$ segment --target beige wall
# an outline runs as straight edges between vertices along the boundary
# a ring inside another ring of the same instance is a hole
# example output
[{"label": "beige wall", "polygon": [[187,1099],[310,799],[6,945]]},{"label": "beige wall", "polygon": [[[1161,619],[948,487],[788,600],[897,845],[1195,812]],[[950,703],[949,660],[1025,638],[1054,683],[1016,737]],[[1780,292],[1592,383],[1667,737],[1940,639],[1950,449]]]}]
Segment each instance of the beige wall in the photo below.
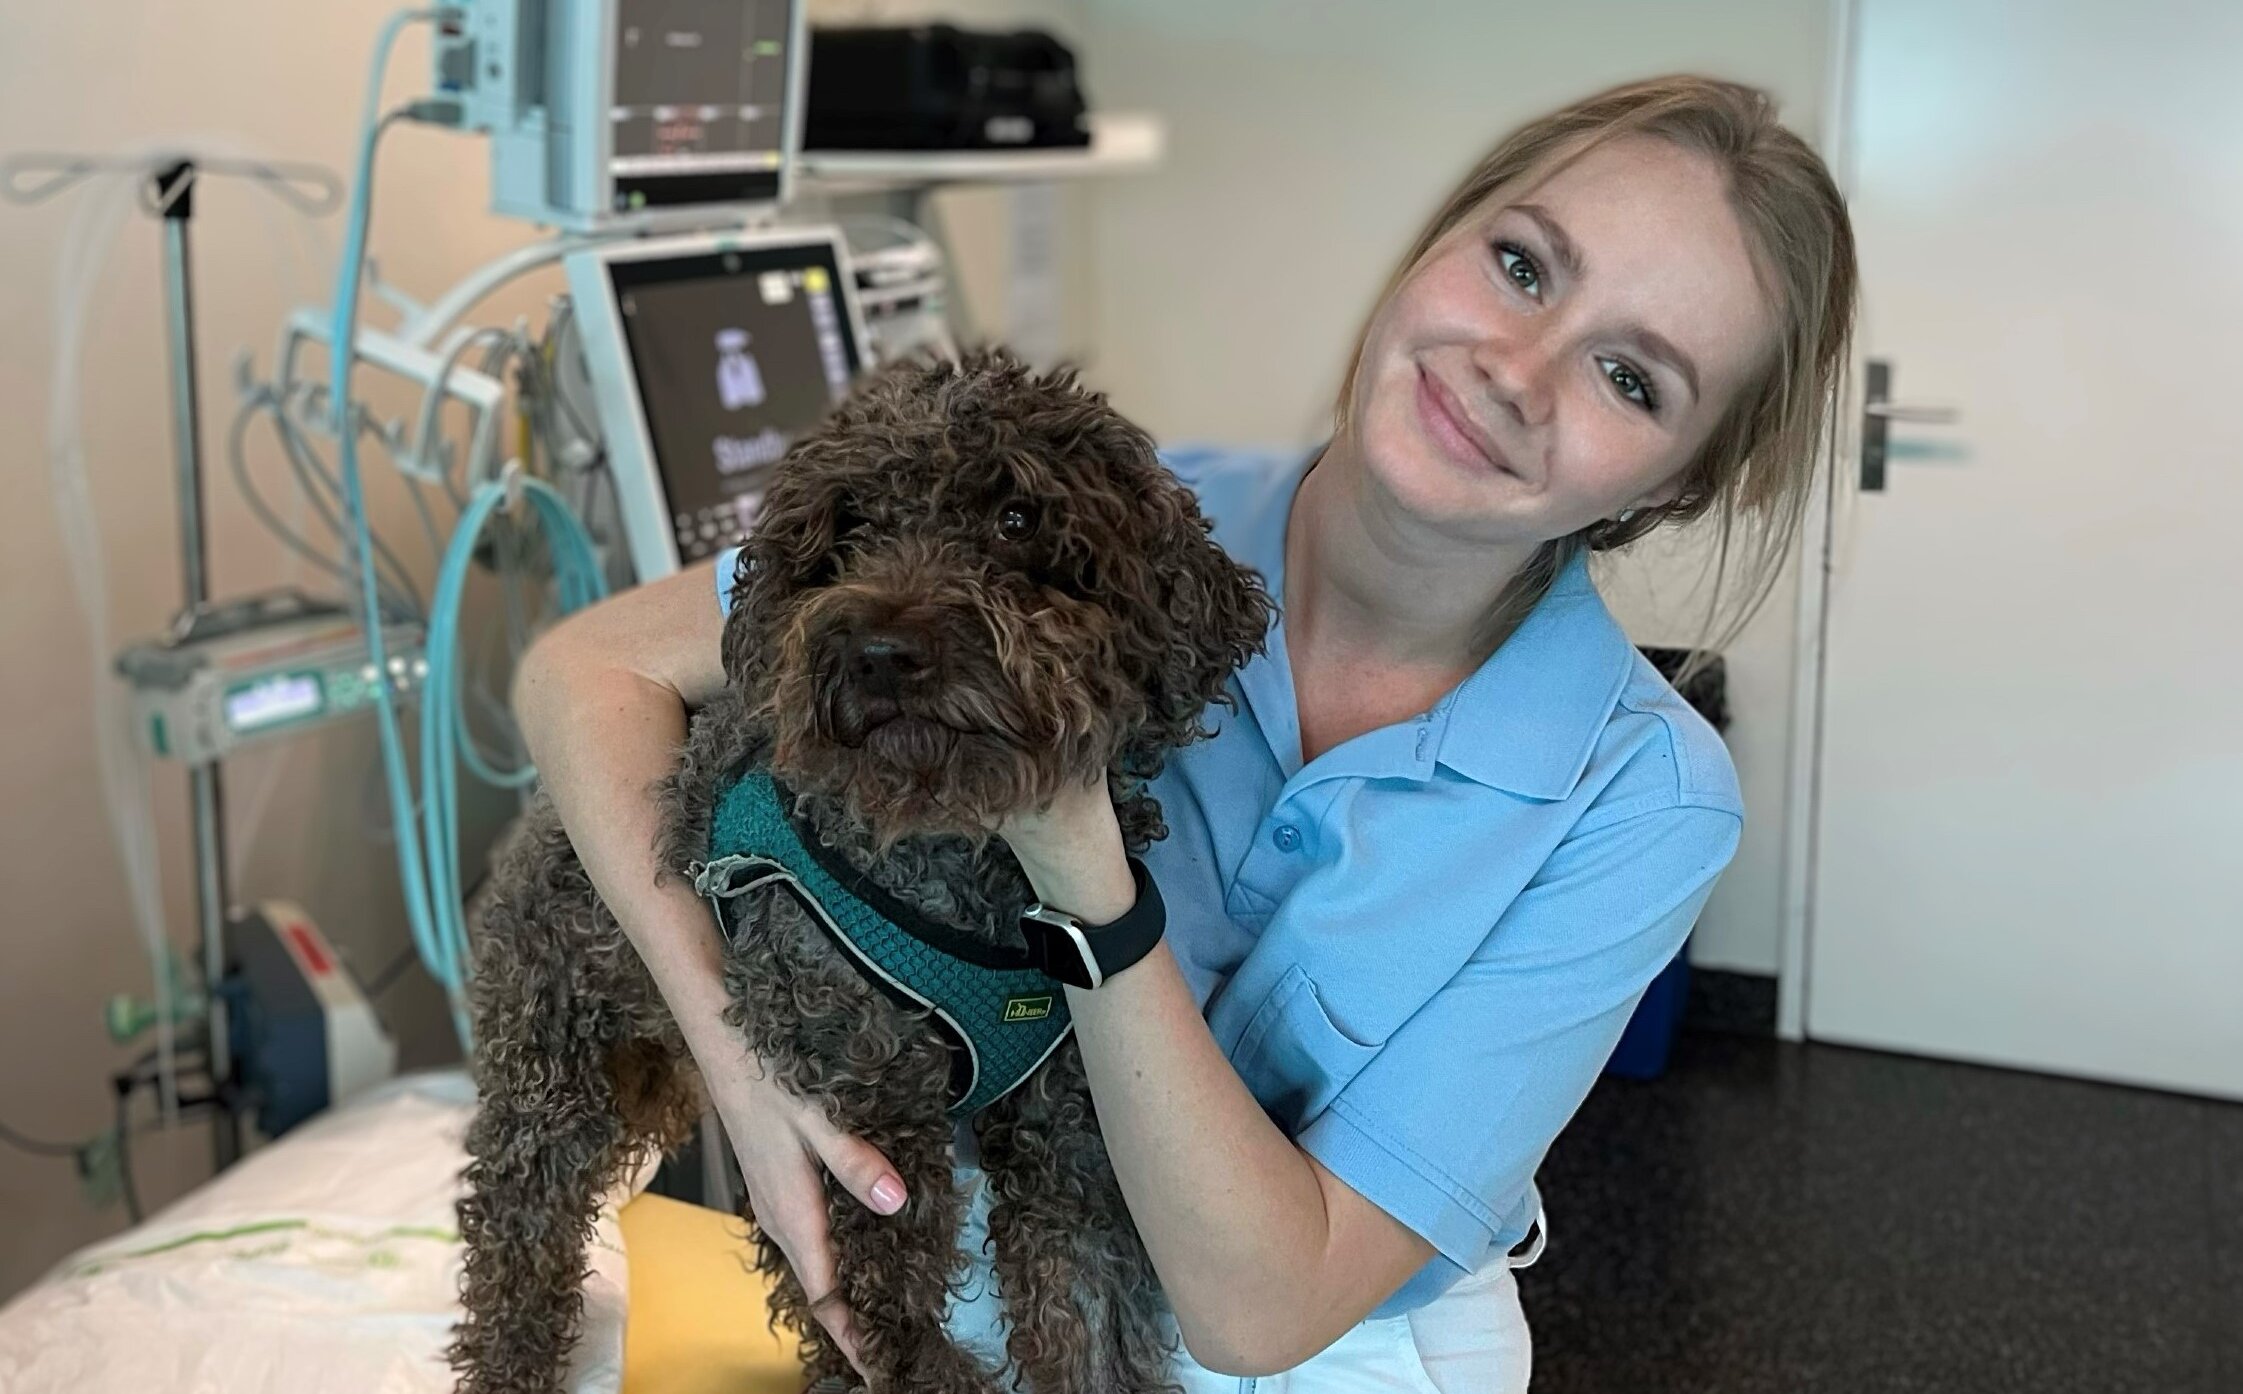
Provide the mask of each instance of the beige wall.
[{"label": "beige wall", "polygon": [[[1821,113],[1828,6],[1816,0],[1615,0],[1595,5],[1534,6],[1474,0],[1090,0],[1085,63],[1092,98],[1107,107],[1158,110],[1168,122],[1170,159],[1158,174],[1100,185],[1093,200],[1089,331],[1098,381],[1163,440],[1310,441],[1320,432],[1345,354],[1385,275],[1450,184],[1506,129],[1546,109],[1614,82],[1667,71],[1698,70],[1754,82],[1775,91],[1788,118],[1812,139]],[[1703,918],[1693,956],[1699,964],[1774,971],[1794,592],[1787,580],[1730,657],[1736,725],[1731,738],[1751,814],[1743,847]],[[1693,568],[1672,557],[1620,566],[1606,588],[1640,642],[1685,642],[1696,633],[1684,585]]]}]

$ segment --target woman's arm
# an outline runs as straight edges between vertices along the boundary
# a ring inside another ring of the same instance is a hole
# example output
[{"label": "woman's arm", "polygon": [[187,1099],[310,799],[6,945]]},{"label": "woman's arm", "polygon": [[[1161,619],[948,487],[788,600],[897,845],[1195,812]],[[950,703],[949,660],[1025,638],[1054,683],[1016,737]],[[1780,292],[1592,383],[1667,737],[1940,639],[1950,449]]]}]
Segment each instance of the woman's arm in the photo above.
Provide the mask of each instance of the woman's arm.
[{"label": "woman's arm", "polygon": [[647,965],[694,1056],[740,1160],[759,1221],[785,1252],[822,1322],[846,1351],[855,1350],[848,1312],[836,1302],[817,1300],[836,1291],[820,1163],[856,1197],[880,1213],[894,1213],[906,1199],[899,1176],[874,1147],[834,1131],[824,1118],[769,1082],[725,1020],[720,945],[707,906],[676,879],[658,885],[658,785],[674,769],[690,711],[716,695],[724,681],[720,647],[722,624],[711,566],[704,565],[634,589],[573,615],[547,633],[525,655],[513,683],[513,706],[530,755],[593,884]]},{"label": "woman's arm", "polygon": [[[1739,840],[1742,805],[1709,730],[1701,753],[1650,744],[1639,768],[1604,785],[1618,813],[1579,822],[1481,929],[1478,919],[1446,926],[1478,945],[1432,997],[1410,1011],[1291,1142],[1264,1115],[1209,1036],[1172,957],[1159,950],[1094,992],[1069,992],[1097,1108],[1124,1192],[1194,1352],[1204,1363],[1241,1372],[1285,1368],[1328,1343],[1396,1290],[1434,1249],[1463,1270],[1503,1261],[1498,1244],[1548,1147],[1590,1091],[1647,986],[1675,957]],[[1097,924],[1125,911],[1133,890],[1103,789],[1067,794],[1043,814],[1009,820],[1000,828],[1041,896]],[[1413,892],[1407,884],[1364,890],[1360,856],[1349,866],[1321,865],[1296,882],[1265,932],[1360,922],[1377,944]],[[1394,839],[1425,836],[1430,820],[1456,818],[1452,805],[1413,807],[1399,794],[1357,851],[1403,865]],[[1676,780],[1692,753],[1702,757],[1696,779]]]},{"label": "woman's arm", "polygon": [[[700,567],[620,594],[568,618],[540,638],[523,657],[512,685],[512,706],[542,783],[594,885],[646,962],[698,1057],[715,1041],[706,1029],[723,1008],[717,938],[709,930],[709,912],[683,884],[656,885],[660,817],[653,791],[675,767],[691,709],[706,703],[724,683],[720,652],[722,624],[709,567]],[[742,1060],[703,1059],[703,1067],[736,1074],[749,1064]]]},{"label": "woman's arm", "polygon": [[[1220,1374],[1261,1375],[1289,1369],[1321,1351],[1385,1300],[1434,1255],[1434,1246],[1344,1184],[1290,1140],[1264,1113],[1215,1042],[1166,944],[1095,991],[1067,990],[1100,1124],[1127,1202],[1194,1359]],[[1011,820],[1001,829],[1039,897],[1092,923],[1107,923],[1127,912],[1135,897],[1117,825],[1102,785],[1064,797],[1045,814]]]}]

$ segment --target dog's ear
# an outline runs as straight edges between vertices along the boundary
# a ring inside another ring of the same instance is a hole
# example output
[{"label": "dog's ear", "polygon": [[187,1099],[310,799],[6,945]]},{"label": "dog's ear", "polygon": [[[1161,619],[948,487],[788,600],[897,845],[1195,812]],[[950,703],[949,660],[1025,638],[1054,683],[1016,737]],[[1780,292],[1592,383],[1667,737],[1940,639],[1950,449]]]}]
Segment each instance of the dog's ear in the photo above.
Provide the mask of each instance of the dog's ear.
[{"label": "dog's ear", "polygon": [[1159,771],[1167,751],[1209,734],[1201,721],[1207,704],[1232,705],[1227,688],[1231,674],[1264,647],[1273,612],[1260,573],[1234,562],[1214,539],[1191,493],[1155,461],[1161,483],[1147,491],[1145,505],[1153,514],[1153,540],[1147,551],[1155,581],[1151,600],[1159,654],[1147,690],[1146,722],[1125,743],[1120,764],[1124,776],[1147,780]]}]

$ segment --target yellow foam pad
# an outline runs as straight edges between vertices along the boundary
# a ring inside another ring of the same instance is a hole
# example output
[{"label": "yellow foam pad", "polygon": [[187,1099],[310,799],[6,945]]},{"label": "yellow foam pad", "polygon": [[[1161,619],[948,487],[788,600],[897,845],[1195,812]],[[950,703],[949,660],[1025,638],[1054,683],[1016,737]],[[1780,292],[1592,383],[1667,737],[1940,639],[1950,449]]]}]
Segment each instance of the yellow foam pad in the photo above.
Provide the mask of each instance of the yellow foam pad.
[{"label": "yellow foam pad", "polygon": [[750,1266],[751,1251],[738,1218],[660,1196],[642,1193],[619,1212],[629,1271],[629,1301],[625,1335],[623,1394],[800,1394],[804,1379],[793,1341],[769,1330],[767,1286]]}]

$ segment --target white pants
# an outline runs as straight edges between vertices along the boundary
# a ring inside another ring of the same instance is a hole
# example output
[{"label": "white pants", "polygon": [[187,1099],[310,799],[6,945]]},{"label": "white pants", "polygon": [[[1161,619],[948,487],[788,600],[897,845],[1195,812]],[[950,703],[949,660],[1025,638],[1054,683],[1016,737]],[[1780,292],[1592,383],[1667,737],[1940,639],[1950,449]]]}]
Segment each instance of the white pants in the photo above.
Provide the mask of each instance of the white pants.
[{"label": "white pants", "polygon": [[[1419,1309],[1400,1316],[1363,1321],[1306,1363],[1281,1374],[1245,1378],[1208,1371],[1178,1345],[1174,1375],[1187,1394],[1525,1394],[1531,1369],[1531,1341],[1510,1264],[1498,1259]],[[1005,1337],[1001,1303],[988,1255],[987,1222],[991,1201],[979,1169],[960,1168],[959,1183],[970,1188],[972,1201],[962,1242],[975,1259],[966,1284],[945,1322],[955,1341],[997,1368],[1005,1363]]]}]

